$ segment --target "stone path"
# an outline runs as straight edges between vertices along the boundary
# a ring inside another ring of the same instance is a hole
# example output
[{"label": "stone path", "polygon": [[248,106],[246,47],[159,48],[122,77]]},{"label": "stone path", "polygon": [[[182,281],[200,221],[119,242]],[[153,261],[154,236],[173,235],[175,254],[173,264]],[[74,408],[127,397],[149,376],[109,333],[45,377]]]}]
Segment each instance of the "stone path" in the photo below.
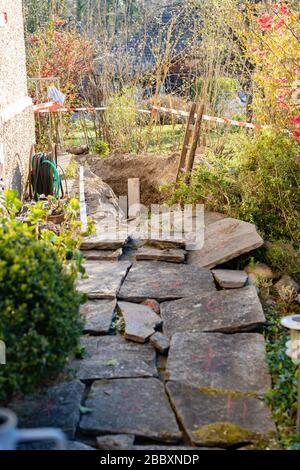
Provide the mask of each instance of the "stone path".
[{"label": "stone path", "polygon": [[[216,240],[211,240],[203,252],[188,253],[187,264],[184,240],[168,241],[156,239],[151,247],[144,245],[129,259],[123,254],[128,236],[122,233],[118,240],[109,240],[98,232],[84,240],[82,247],[86,252],[87,277],[78,281],[78,288],[87,294],[89,301],[80,309],[85,321],[84,335],[81,340],[83,358],[71,360],[58,384],[26,398],[11,403],[10,407],[17,412],[22,427],[55,426],[64,430],[70,440],[68,448],[90,450],[96,449],[145,450],[228,448],[233,449],[252,443],[261,445],[275,436],[276,430],[263,396],[272,383],[265,360],[265,342],[258,329],[265,323],[265,317],[254,286],[243,287],[247,281],[247,274],[207,269],[232,256],[228,247],[224,256],[218,254],[214,248]],[[238,252],[261,245],[261,240],[249,225],[237,224],[231,220],[213,218],[206,233],[213,237],[214,227],[219,238],[221,227],[226,226],[229,231],[231,245],[235,245],[246,229],[247,241],[234,248]],[[100,219],[100,212],[93,206]]]}]

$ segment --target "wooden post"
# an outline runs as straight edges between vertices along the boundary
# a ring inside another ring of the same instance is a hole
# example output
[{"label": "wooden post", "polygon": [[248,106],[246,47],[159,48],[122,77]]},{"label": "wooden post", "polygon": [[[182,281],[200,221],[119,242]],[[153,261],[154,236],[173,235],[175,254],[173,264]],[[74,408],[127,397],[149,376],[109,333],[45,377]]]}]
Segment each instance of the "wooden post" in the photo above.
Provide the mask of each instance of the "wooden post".
[{"label": "wooden post", "polygon": [[140,210],[140,182],[139,178],[130,178],[132,179],[128,179],[128,214],[129,218],[133,218],[137,216]]},{"label": "wooden post", "polygon": [[82,225],[81,230],[84,234],[87,230],[88,221],[87,218],[87,211],[85,198],[84,179],[84,167],[80,165],[79,180],[79,194],[80,214],[80,218]]},{"label": "wooden post", "polygon": [[188,184],[190,180],[190,172],[192,171],[194,164],[195,156],[200,136],[202,120],[204,112],[204,105],[205,104],[201,103],[198,108],[197,112],[197,116],[194,128],[194,132],[193,132],[191,148],[190,148],[187,160],[186,171],[186,183]]},{"label": "wooden post", "polygon": [[193,126],[195,122],[196,105],[197,104],[193,102],[191,106],[191,109],[189,115],[185,133],[180,159],[177,172],[176,178],[176,182],[178,181],[181,173],[184,172],[186,162],[186,158],[189,148],[189,144],[193,131]]}]

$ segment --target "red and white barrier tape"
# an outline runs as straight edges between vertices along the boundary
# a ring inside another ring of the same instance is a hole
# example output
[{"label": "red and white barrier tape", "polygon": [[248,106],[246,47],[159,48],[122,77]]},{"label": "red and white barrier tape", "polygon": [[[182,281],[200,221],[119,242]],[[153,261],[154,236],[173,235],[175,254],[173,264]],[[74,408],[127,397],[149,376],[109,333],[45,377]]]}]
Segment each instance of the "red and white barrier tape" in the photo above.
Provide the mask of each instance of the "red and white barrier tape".
[{"label": "red and white barrier tape", "polygon": [[[101,111],[105,111],[108,107],[99,107],[63,108],[59,103],[53,102],[47,102],[49,103],[38,104],[34,106],[34,111],[37,113],[64,112],[79,112],[84,111],[88,112]],[[203,120],[217,123],[222,124],[226,124],[234,126],[247,128],[252,129],[261,129],[267,127],[263,125],[234,120],[226,118],[214,117],[206,115],[203,115]],[[138,112],[146,114],[153,114],[153,112],[162,112],[179,116],[184,117],[188,117],[189,113],[186,111],[169,108],[164,107],[152,106],[152,110],[138,109],[134,108]]]},{"label": "red and white barrier tape", "polygon": [[[227,124],[235,126],[248,128],[255,129],[261,129],[265,127],[267,127],[259,124],[255,124],[241,121],[238,121],[226,118],[214,117],[206,115],[203,115],[203,120],[223,124]],[[183,117],[188,117],[189,113],[185,111],[162,107],[153,106],[153,109],[158,112],[163,112],[176,115]]]}]

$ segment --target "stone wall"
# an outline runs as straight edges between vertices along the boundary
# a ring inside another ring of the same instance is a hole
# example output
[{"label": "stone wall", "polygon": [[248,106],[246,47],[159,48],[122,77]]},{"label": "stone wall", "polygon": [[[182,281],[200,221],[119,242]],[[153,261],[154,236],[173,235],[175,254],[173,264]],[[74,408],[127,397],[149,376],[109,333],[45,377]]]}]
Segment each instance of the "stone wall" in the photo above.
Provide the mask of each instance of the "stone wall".
[{"label": "stone wall", "polygon": [[22,192],[27,176],[30,151],[31,146],[34,142],[34,119],[32,103],[27,94],[27,80],[25,50],[24,31],[22,9],[22,0],[9,1],[5,0],[0,0],[0,16],[4,13],[8,22],[3,26],[3,16],[0,21],[0,63],[0,168],[4,173],[4,186],[13,187]]}]

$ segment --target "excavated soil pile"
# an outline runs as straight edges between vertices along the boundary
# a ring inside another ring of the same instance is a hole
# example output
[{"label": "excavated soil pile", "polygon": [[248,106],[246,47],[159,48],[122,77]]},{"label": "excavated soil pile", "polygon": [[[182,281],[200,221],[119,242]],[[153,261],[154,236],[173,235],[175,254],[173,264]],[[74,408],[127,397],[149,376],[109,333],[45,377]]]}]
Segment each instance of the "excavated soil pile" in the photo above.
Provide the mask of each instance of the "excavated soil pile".
[{"label": "excavated soil pile", "polygon": [[86,155],[77,157],[77,161],[81,164],[87,165],[92,171],[111,187],[117,196],[127,195],[128,178],[140,178],[141,184],[141,200],[142,204],[149,206],[149,205],[162,202],[166,199],[160,190],[160,186],[175,180],[179,157],[178,153],[167,156],[147,155],[112,155],[105,158],[93,155]]}]

